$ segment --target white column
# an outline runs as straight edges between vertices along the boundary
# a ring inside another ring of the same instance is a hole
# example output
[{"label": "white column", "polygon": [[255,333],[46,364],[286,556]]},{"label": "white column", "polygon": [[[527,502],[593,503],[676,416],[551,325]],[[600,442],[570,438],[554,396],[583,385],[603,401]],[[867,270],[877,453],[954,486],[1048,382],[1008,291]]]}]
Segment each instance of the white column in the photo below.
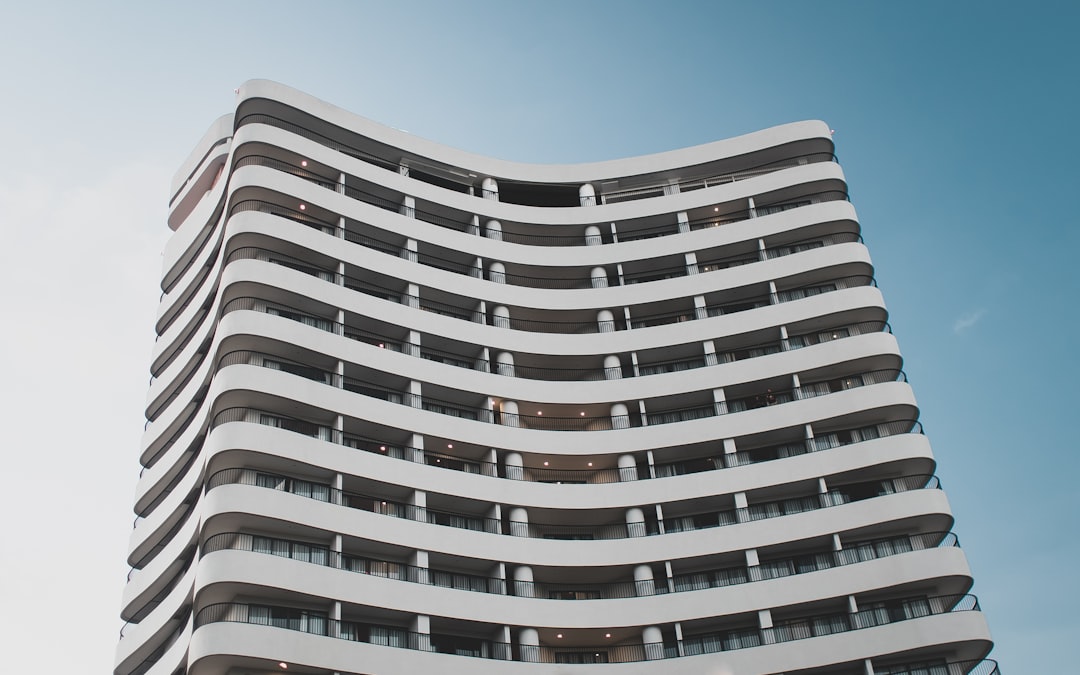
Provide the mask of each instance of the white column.
[{"label": "white column", "polygon": [[410,196],[404,196],[400,210],[401,214],[411,218],[415,217],[415,199]]},{"label": "white column", "polygon": [[601,231],[599,227],[594,225],[588,225],[585,230],[585,242],[587,246],[599,245],[603,243]]},{"label": "white column", "polygon": [[406,241],[405,254],[404,258],[411,262],[418,262],[418,245],[417,240],[411,238]]},{"label": "white column", "polygon": [[690,229],[688,215],[685,211],[681,211],[677,213],[678,231],[680,233],[690,232]]},{"label": "white column", "polygon": [[525,537],[529,537],[529,520],[527,510],[521,507],[512,507],[509,512],[508,516],[510,523],[510,532],[511,536]]},{"label": "white column", "polygon": [[590,272],[590,280],[592,288],[603,288],[608,287],[608,280],[607,271],[602,267],[594,267]]},{"label": "white column", "polygon": [[540,656],[539,641],[538,632],[533,628],[520,628],[518,639],[519,643],[521,660],[525,662],[540,662]]},{"label": "white column", "polygon": [[510,313],[508,308],[502,305],[498,305],[492,309],[493,319],[493,326],[501,328],[510,328]]},{"label": "white column", "polygon": [[523,461],[522,454],[515,452],[508,452],[504,458],[504,463],[506,478],[512,480],[524,480]]},{"label": "white column", "polygon": [[596,205],[595,188],[590,184],[585,183],[579,187],[579,198],[581,206],[592,206]]},{"label": "white column", "polygon": [[426,615],[416,615],[410,624],[410,631],[417,634],[415,637],[416,641],[416,645],[409,645],[420,651],[432,651],[430,640],[430,618]]},{"label": "white column", "polygon": [[759,626],[761,630],[763,638],[763,643],[768,644],[775,642],[775,636],[772,631],[773,623],[770,609],[764,609],[758,611]]},{"label": "white column", "polygon": [[499,352],[496,357],[496,372],[497,374],[509,377],[515,377],[515,364],[513,354],[506,352]]},{"label": "white column", "polygon": [[424,435],[417,433],[413,433],[410,438],[410,448],[405,450],[405,459],[417,463],[425,464],[424,447]]},{"label": "white column", "polygon": [[598,332],[602,333],[613,332],[615,331],[614,315],[611,311],[604,309],[597,312]]},{"label": "white column", "polygon": [[646,626],[642,632],[642,640],[644,644],[646,660],[659,660],[664,658],[663,641],[662,633],[660,628],[656,626]]},{"label": "white column", "polygon": [[505,266],[502,262],[494,261],[489,264],[488,271],[488,280],[494,283],[506,284]]},{"label": "white column", "polygon": [[617,462],[620,482],[636,481],[638,479],[637,470],[637,463],[635,458],[629,454],[624,454],[619,456]]},{"label": "white column", "polygon": [[604,375],[606,380],[621,379],[622,377],[622,369],[621,362],[618,356],[614,355],[607,355],[604,360]]},{"label": "white column", "polygon": [[686,275],[695,275],[699,273],[699,269],[696,254],[695,252],[688,252],[684,254],[685,266]]},{"label": "white column", "polygon": [[520,597],[532,598],[535,597],[534,579],[531,567],[522,565],[515,568],[513,574],[513,595]]},{"label": "white column", "polygon": [[627,407],[622,403],[616,403],[611,406],[610,412],[613,429],[625,429],[630,428],[630,420]]},{"label": "white column", "polygon": [[500,409],[501,425],[511,427],[517,427],[521,426],[520,422],[518,405],[516,401],[508,400],[503,400],[500,404]]},{"label": "white column", "polygon": [[736,510],[736,516],[737,522],[745,522],[749,521],[749,514],[747,513],[748,505],[748,500],[745,492],[738,492],[734,494],[734,498]]},{"label": "white column", "polygon": [[491,200],[499,201],[499,190],[497,182],[494,178],[487,177],[482,180],[481,190],[482,188],[482,198]]},{"label": "white column", "polygon": [[491,220],[486,223],[485,231],[486,237],[492,239],[501,241],[503,239],[501,223],[496,220]]},{"label": "white column", "polygon": [[634,576],[636,596],[647,596],[655,594],[655,582],[652,568],[648,565],[637,565],[634,569]]},{"label": "white column", "polygon": [[627,526],[628,537],[641,537],[646,535],[646,531],[645,518],[642,509],[635,507],[631,507],[626,510],[625,518]]}]

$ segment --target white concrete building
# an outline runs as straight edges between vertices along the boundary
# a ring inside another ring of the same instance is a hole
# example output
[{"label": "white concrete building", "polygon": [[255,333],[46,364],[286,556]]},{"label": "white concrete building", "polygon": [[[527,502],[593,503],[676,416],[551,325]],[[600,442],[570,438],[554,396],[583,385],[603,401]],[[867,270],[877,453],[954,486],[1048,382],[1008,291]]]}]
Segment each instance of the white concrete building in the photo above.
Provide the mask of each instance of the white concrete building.
[{"label": "white concrete building", "polygon": [[158,323],[131,546],[115,675],[302,673],[325,675],[499,674],[832,675],[996,673],[987,625],[970,590],[972,582],[902,364],[826,124],[806,121],[670,153],[581,165],[533,166],[476,156],[387,128],[275,83],[254,80],[240,88],[235,113],[217,120],[178,173],[173,189]]}]

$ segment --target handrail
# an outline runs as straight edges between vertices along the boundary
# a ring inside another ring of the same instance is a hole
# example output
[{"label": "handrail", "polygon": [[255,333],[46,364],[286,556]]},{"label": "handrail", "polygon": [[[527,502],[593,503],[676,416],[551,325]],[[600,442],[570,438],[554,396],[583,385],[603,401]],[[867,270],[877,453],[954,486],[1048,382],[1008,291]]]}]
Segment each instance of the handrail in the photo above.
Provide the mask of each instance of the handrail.
[{"label": "handrail", "polygon": [[[354,435],[287,415],[249,407],[227,409],[214,418],[213,426],[238,421],[251,422],[249,415],[264,415],[280,422],[266,425],[306,435],[318,434],[322,440],[383,456],[450,470],[506,479],[533,482],[580,484],[602,484],[659,478],[748,465],[825,450],[850,444],[907,433],[923,434],[922,424],[913,418],[864,426],[818,432],[815,438],[800,442],[738,450],[733,453],[704,455],[666,462],[657,462],[646,475],[635,468],[557,469],[538,465],[504,466],[491,461],[472,459]],[[236,412],[229,415],[223,414],[231,410]]]},{"label": "handrail", "polygon": [[[623,642],[615,645],[560,647],[553,645],[531,645],[466,638],[476,647],[472,650],[448,649],[444,653],[462,656],[531,662],[567,662],[558,656],[573,654],[595,658],[575,659],[574,663],[634,662],[737,650],[898,623],[928,616],[967,611],[982,611],[974,595],[902,597],[881,607],[850,613],[817,614],[768,628],[750,627],[726,630],[672,640],[670,646],[666,643]],[[413,632],[401,628],[330,619],[320,612],[249,603],[226,602],[208,605],[198,612],[195,619],[195,631],[212,623],[230,622],[259,625],[377,645],[425,651],[440,651],[438,643],[444,640],[453,641],[453,636]]]},{"label": "handrail", "polygon": [[[825,279],[779,290],[775,293],[761,294],[719,304],[713,304],[697,309],[632,316],[628,324],[621,318],[611,320],[567,321],[540,320],[493,316],[491,326],[520,330],[532,330],[539,333],[589,334],[662,325],[725,315],[797,300],[829,292],[865,286],[876,287],[876,281],[872,275],[849,275]],[[434,311],[465,320],[486,323],[477,306],[464,306],[438,302],[367,282],[360,282],[364,285],[346,286],[352,290],[416,308]],[[336,283],[339,277],[336,273],[329,283]],[[702,294],[708,296],[716,291]]]},{"label": "handrail", "polygon": [[581,601],[643,597],[661,594],[684,592],[762,581],[825,570],[927,549],[940,548],[960,548],[956,535],[950,532],[930,532],[852,542],[839,551],[827,551],[767,560],[759,565],[743,565],[708,569],[674,575],[669,578],[589,584],[522,581],[415,566],[399,562],[334,551],[322,544],[236,532],[225,532],[209,537],[200,549],[204,556],[217,551],[232,550],[270,555],[345,571],[394,580],[472,592],[530,598]]},{"label": "handrail", "polygon": [[532,521],[524,522],[433,509],[365,494],[349,492],[314,482],[250,468],[227,468],[215,472],[206,482],[206,491],[228,484],[251,486],[276,490],[318,501],[402,519],[494,534],[531,538],[608,540],[652,536],[714,528],[834,507],[879,496],[921,489],[940,489],[940,482],[935,476],[922,474],[858,483],[856,487],[870,487],[877,490],[877,494],[851,493],[846,486],[813,495],[753,504],[745,507],[667,517],[650,522],[624,522],[590,525],[570,525]]},{"label": "handrail", "polygon": [[980,660],[948,661],[941,660],[923,661],[918,663],[899,665],[882,668],[875,668],[875,674],[884,675],[1001,675],[997,661],[990,659]]},{"label": "handrail", "polygon": [[[393,403],[459,417],[464,413],[473,420],[517,428],[558,431],[589,431],[623,429],[642,424],[638,414],[589,416],[583,412],[576,417],[533,415],[480,408],[467,408],[456,402],[392,389],[375,382],[343,377],[300,363],[295,364],[311,372],[293,372],[307,379],[321,380],[324,384]],[[900,369],[881,369],[841,375],[783,390],[768,389],[734,399],[722,401],[713,401],[696,406],[652,410],[644,413],[649,425],[664,424],[729,414],[801,400],[859,387],[895,381],[906,382],[906,375]],[[259,352],[247,352],[260,357],[273,356]]]},{"label": "handrail", "polygon": [[[452,218],[414,206],[404,206],[404,195],[401,202],[350,185],[337,183],[336,178],[327,177],[280,159],[257,155],[247,155],[236,162],[233,170],[248,166],[261,166],[286,173],[378,208],[414,218],[423,222],[460,232],[469,232],[481,236],[472,219]],[[486,237],[517,244],[559,246],[583,246],[634,241],[679,233],[682,228],[677,222],[661,226],[641,229],[629,229],[621,235],[616,232],[611,242],[605,242],[603,233],[597,237],[583,234],[565,235],[545,235],[520,233],[504,230],[482,234]],[[760,205],[753,210],[743,209],[689,222],[686,227],[691,231],[750,219],[812,204],[847,199],[846,191],[828,190],[778,202]],[[592,223],[597,226],[608,223]]]},{"label": "handrail", "polygon": [[[804,153],[804,154],[742,168],[717,175],[684,180],[677,183],[681,192],[727,184],[789,168],[820,162],[836,162],[836,155],[831,152]],[[358,149],[347,144],[265,113],[251,113],[236,121],[236,128],[251,123],[260,123],[280,128],[383,169],[397,173],[401,170],[399,164]],[[599,194],[605,203],[614,203],[638,199],[634,194],[646,192],[654,193],[670,183],[657,184]],[[332,125],[343,133],[355,133],[336,126]],[[737,158],[723,158],[730,161]]]}]

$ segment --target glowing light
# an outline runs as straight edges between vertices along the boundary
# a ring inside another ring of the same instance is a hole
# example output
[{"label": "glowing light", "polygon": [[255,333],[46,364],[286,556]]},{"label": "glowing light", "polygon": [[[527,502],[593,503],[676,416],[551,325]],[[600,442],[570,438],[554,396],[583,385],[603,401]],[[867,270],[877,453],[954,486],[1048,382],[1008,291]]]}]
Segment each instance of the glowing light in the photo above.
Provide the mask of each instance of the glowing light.
[{"label": "glowing light", "polygon": [[548,461],[544,461],[543,465],[548,467],[549,463]]},{"label": "glowing light", "polygon": [[542,416],[542,411],[537,411],[537,415],[540,416]]},{"label": "glowing light", "polygon": [[563,634],[562,633],[558,633],[556,636],[556,638],[560,639],[563,638]]},{"label": "glowing light", "polygon": [[301,162],[301,166],[305,168],[308,164],[307,160],[302,160]]},{"label": "glowing light", "polygon": [[606,633],[605,636],[605,638],[610,638],[612,637],[611,633]]},{"label": "glowing light", "polygon": [[288,664],[284,662],[279,662],[278,664],[279,668],[284,669],[288,669]]},{"label": "glowing light", "polygon": [[581,413],[580,411],[580,416],[585,416],[585,412],[583,410]]},{"label": "glowing light", "polygon": [[588,466],[591,467],[593,466],[593,462],[588,462]]},{"label": "glowing light", "polygon": [[386,452],[386,446],[380,446],[380,451]]},{"label": "glowing light", "polygon": [[306,206],[305,204],[301,204],[300,203],[299,208],[301,211],[306,210]]},{"label": "glowing light", "polygon": [[453,448],[453,444],[452,443],[448,443],[447,446],[447,448],[451,449]]}]

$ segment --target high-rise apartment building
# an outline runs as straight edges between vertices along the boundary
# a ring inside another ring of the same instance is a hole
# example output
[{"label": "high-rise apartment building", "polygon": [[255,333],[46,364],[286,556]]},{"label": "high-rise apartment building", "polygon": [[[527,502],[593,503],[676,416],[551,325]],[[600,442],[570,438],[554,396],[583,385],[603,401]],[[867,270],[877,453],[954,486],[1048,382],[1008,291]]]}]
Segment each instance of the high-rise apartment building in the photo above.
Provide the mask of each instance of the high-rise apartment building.
[{"label": "high-rise apartment building", "polygon": [[472,155],[389,129],[277,84],[256,80],[240,88],[235,113],[216,122],[183,166],[173,186],[159,316],[137,497],[116,675],[412,674],[846,675],[995,673],[989,632],[977,602],[913,396],[826,125],[803,122],[662,154],[581,165],[535,166]]}]

